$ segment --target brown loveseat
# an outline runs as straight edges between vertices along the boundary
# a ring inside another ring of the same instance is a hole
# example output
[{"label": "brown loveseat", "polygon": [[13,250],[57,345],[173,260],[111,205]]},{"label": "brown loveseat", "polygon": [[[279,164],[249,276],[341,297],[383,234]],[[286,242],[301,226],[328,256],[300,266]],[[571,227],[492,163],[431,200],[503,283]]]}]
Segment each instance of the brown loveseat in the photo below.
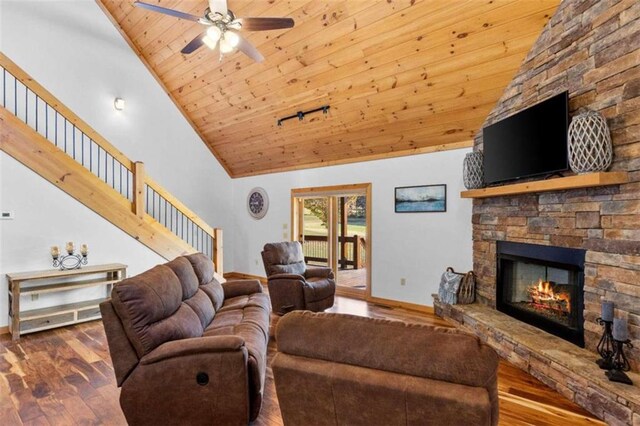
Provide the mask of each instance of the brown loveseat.
[{"label": "brown loveseat", "polygon": [[289,242],[269,243],[265,245],[261,254],[268,280],[268,285],[273,311],[279,314],[283,314],[292,310],[310,310],[316,312],[325,310],[333,306],[336,288],[333,271],[328,267],[315,267],[306,265],[301,244],[297,241]]},{"label": "brown loveseat", "polygon": [[268,296],[262,292],[261,283],[253,280],[231,281],[221,285],[214,277],[213,263],[202,253],[181,257],[117,284],[112,291],[112,299],[100,305],[118,386],[121,386],[120,403],[129,425],[209,424],[232,425],[246,424],[258,416],[261,405],[265,378],[270,309]]},{"label": "brown loveseat", "polygon": [[451,329],[330,313],[291,312],[279,320],[276,331],[278,350],[272,365],[278,399],[285,425],[497,425],[498,419],[497,367],[498,358],[494,350],[474,337]]}]

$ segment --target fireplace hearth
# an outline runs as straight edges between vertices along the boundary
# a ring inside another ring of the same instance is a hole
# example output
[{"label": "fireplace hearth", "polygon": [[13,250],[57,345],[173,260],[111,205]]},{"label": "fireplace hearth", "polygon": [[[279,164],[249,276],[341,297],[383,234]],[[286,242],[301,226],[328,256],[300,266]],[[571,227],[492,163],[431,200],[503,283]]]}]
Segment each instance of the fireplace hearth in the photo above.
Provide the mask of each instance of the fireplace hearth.
[{"label": "fireplace hearth", "polygon": [[497,256],[498,268],[496,292],[496,306],[498,310],[584,348],[583,313],[583,291],[585,250],[500,241],[497,244]]}]

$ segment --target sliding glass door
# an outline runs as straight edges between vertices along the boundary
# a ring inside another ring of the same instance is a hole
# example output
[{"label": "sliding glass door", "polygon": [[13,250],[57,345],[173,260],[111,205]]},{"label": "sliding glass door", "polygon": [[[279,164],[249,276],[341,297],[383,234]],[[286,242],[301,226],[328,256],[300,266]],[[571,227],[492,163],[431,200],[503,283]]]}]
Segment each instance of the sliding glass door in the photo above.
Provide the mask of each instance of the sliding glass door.
[{"label": "sliding glass door", "polygon": [[334,187],[304,188],[292,190],[292,237],[302,243],[306,264],[320,266],[330,266],[334,271],[339,294],[365,299],[370,293],[370,255],[371,249],[370,230],[370,184],[359,184]]}]

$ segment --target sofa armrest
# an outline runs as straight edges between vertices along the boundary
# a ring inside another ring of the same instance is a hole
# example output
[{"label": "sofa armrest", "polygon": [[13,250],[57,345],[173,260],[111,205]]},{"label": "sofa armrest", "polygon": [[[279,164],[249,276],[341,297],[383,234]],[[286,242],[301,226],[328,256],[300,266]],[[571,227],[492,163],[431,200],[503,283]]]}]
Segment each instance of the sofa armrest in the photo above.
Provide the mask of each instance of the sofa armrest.
[{"label": "sofa armrest", "polygon": [[129,425],[149,425],[173,423],[188,424],[248,424],[250,419],[249,360],[248,351],[242,338],[235,336],[212,336],[183,339],[164,343],[145,356],[123,384],[120,396],[120,404]]},{"label": "sofa armrest", "polygon": [[257,280],[234,280],[232,281],[228,281],[222,285],[224,293],[224,298],[227,299],[243,295],[248,295],[256,293],[262,293],[263,289],[262,284]]},{"label": "sofa armrest", "polygon": [[305,272],[305,278],[325,278],[334,279],[334,274],[332,268],[328,267],[318,267],[308,266]]},{"label": "sofa armrest", "polygon": [[163,361],[172,358],[198,354],[228,352],[241,350],[244,346],[244,339],[238,336],[218,336],[202,337],[176,340],[164,343],[142,358],[140,362],[143,365],[148,365]]}]

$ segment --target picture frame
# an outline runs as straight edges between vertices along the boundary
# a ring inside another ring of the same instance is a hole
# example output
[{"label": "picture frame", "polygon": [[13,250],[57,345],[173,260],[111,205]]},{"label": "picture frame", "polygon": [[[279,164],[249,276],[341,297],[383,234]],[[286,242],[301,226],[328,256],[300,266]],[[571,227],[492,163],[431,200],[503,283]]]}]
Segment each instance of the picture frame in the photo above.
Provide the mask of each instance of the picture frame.
[{"label": "picture frame", "polygon": [[424,185],[414,186],[396,187],[394,193],[394,204],[396,213],[433,213],[446,212],[447,200],[447,184],[435,184],[433,185]]}]

